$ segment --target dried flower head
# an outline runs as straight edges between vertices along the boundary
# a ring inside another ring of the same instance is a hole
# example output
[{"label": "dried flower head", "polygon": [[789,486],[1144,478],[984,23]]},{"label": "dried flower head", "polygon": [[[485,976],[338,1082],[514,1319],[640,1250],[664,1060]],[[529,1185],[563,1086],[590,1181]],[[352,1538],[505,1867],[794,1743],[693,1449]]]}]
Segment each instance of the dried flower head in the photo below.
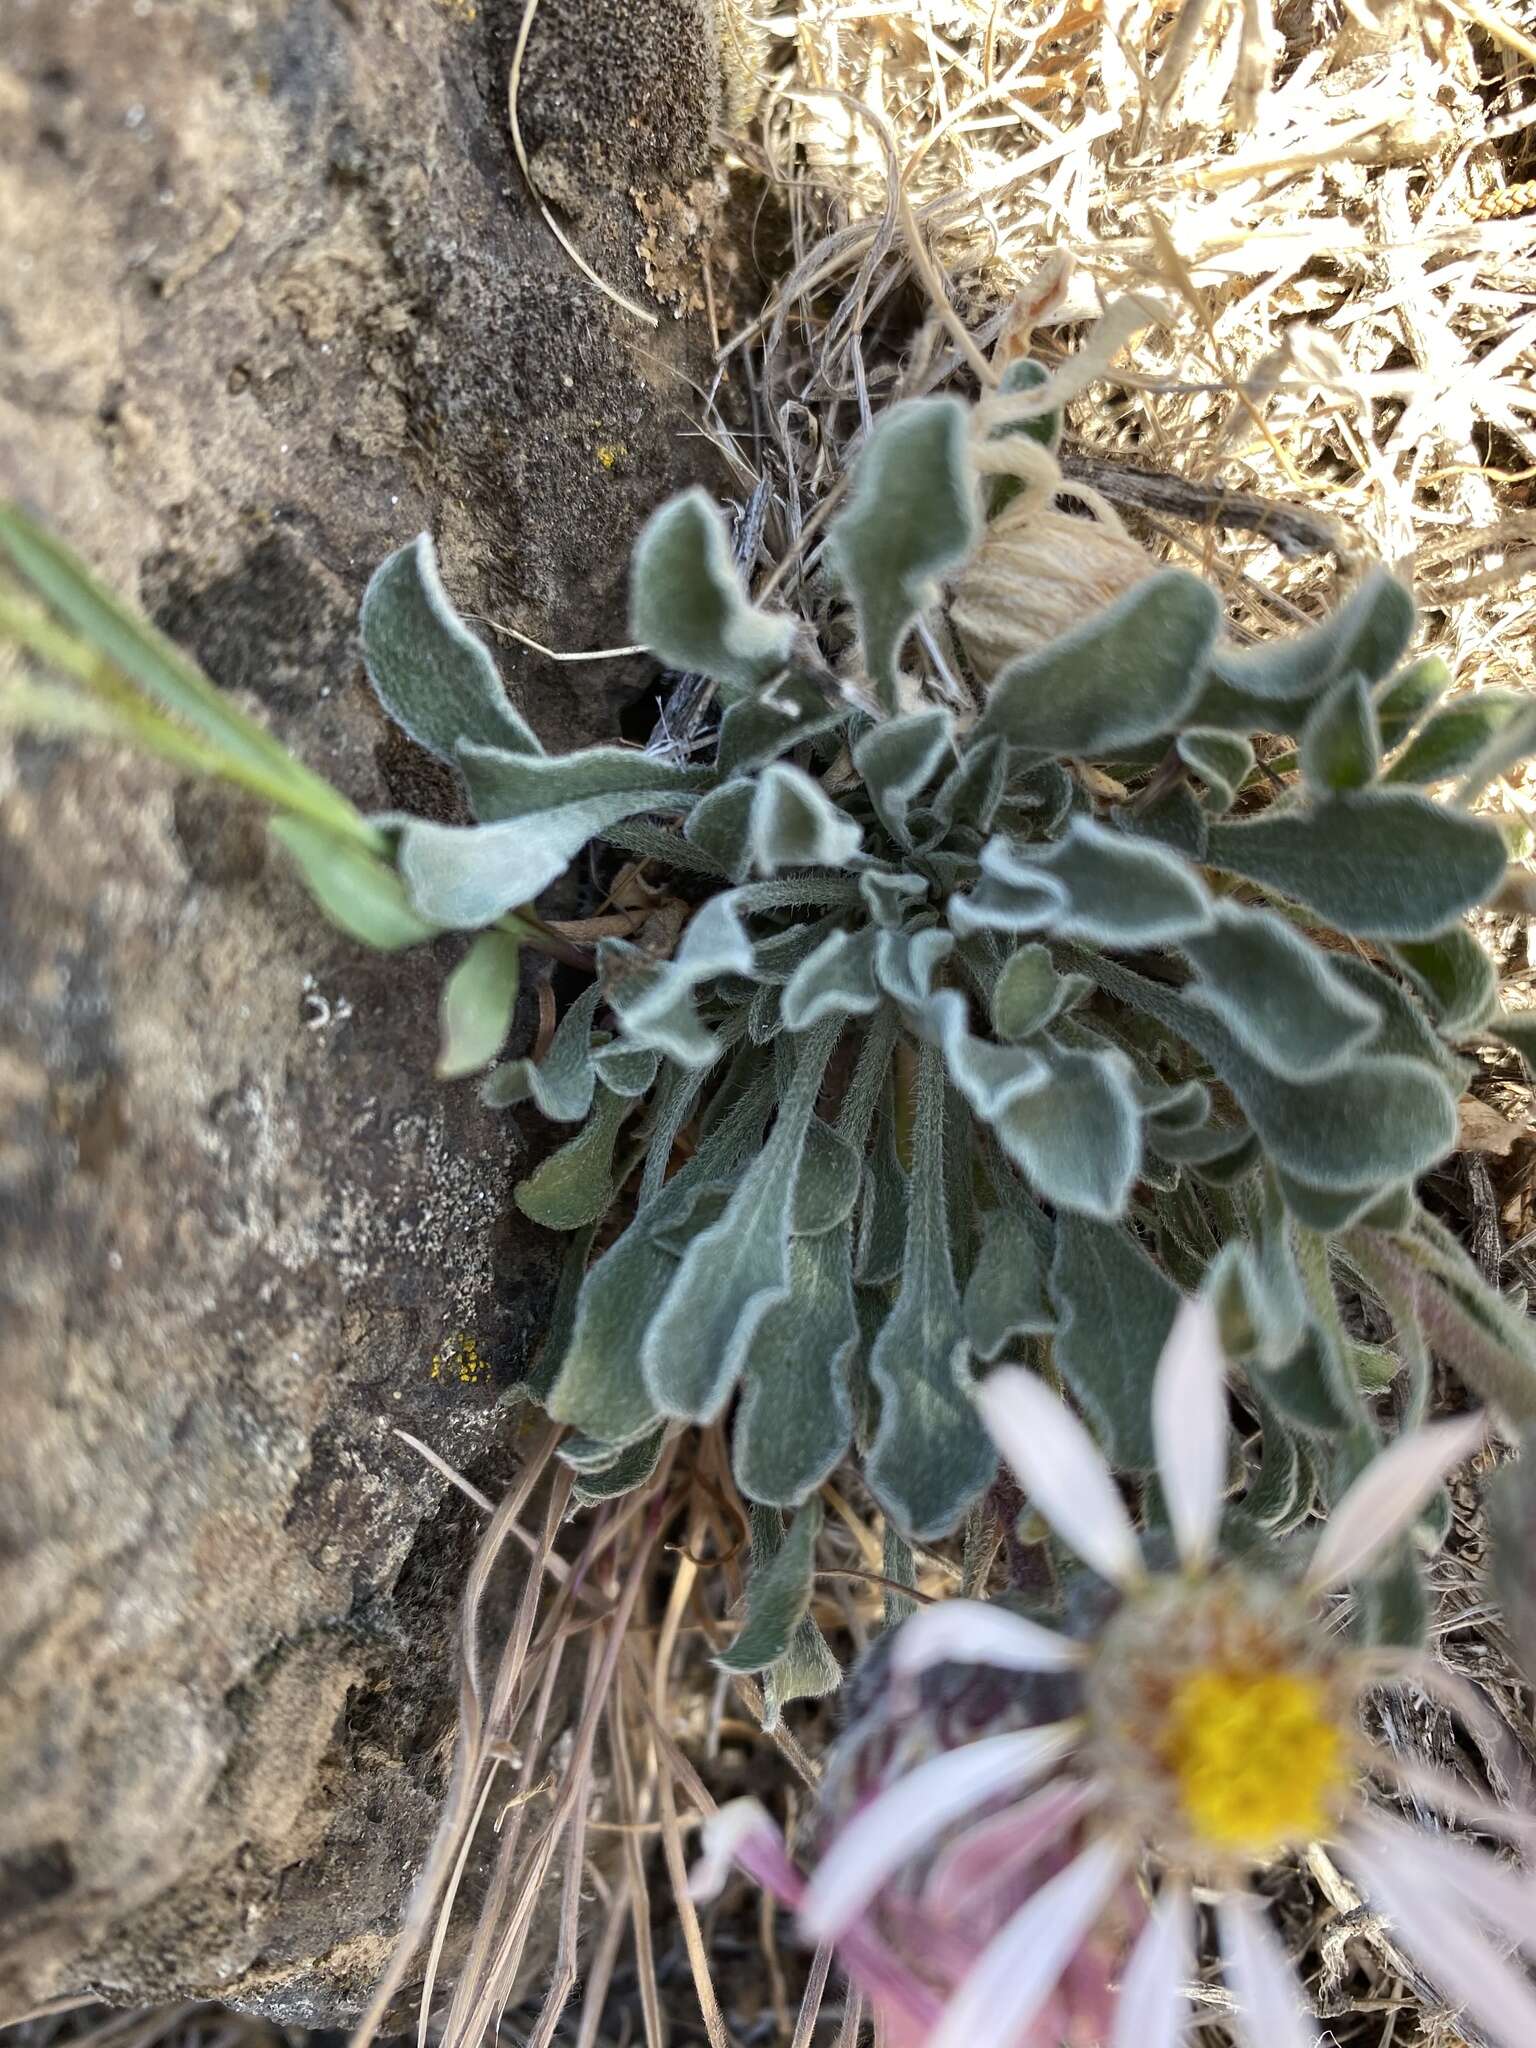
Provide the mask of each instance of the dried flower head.
[{"label": "dried flower head", "polygon": [[[990,1430],[1035,1507],[1113,1591],[1086,1632],[1069,1635],[994,1603],[948,1600],[912,1616],[892,1639],[885,1668],[889,1726],[942,1674],[954,1699],[985,1672],[1013,1674],[1032,1714],[952,1741],[894,1747],[876,1782],[830,1816],[821,1856],[808,1882],[795,1873],[766,1813],[744,1802],[712,1822],[703,1878],[715,1881],[731,1855],[794,1903],[807,1938],[838,1943],[847,1966],[912,2048],[1058,2048],[1168,2048],[1183,2027],[1197,1958],[1193,1892],[1214,1900],[1224,1971],[1251,2048],[1296,2048],[1312,2039],[1289,1963],[1251,1888],[1251,1878],[1286,1853],[1326,1839],[1423,1968],[1500,2048],[1526,2048],[1536,2037],[1536,1995],[1508,1949],[1536,1950],[1536,1886],[1517,1868],[1371,1808],[1361,1788],[1369,1772],[1402,1779],[1404,1768],[1368,1742],[1359,1711],[1362,1693],[1395,1677],[1389,1652],[1361,1649],[1330,1624],[1328,1597],[1374,1564],[1411,1526],[1436,1483],[1480,1443],[1486,1422],[1475,1414],[1413,1430],[1374,1461],[1344,1496],[1301,1573],[1221,1554],[1219,1537],[1226,1480],[1224,1362],[1210,1307],[1184,1303],[1158,1368],[1153,1411],[1160,1483],[1177,1555],[1173,1569],[1151,1570],[1111,1472],[1080,1422],[1043,1381],[1015,1367],[992,1373],[978,1396]],[[1416,1792],[1451,1812],[1470,1812],[1467,1794],[1431,1773],[1409,1771]],[[1477,1807],[1477,1823],[1527,1841],[1524,1817]],[[1422,1675],[1407,1653],[1395,1676]]]}]

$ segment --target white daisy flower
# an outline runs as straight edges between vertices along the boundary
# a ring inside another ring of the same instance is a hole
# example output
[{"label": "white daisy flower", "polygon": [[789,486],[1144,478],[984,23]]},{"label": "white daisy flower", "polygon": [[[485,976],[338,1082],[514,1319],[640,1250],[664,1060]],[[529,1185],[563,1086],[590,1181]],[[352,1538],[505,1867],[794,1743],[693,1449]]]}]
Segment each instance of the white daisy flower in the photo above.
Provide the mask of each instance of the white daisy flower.
[{"label": "white daisy flower", "polygon": [[[1367,1742],[1358,1710],[1365,1690],[1391,1680],[1390,1653],[1354,1647],[1329,1626],[1323,1602],[1409,1530],[1433,1488],[1483,1440],[1485,1419],[1474,1414],[1409,1432],[1375,1460],[1336,1506],[1299,1582],[1220,1555],[1227,1426],[1224,1359],[1209,1305],[1184,1303],[1159,1364],[1152,1407],[1158,1471],[1179,1564],[1151,1572],[1113,1476],[1080,1421],[1043,1381],[1016,1367],[992,1372],[978,1392],[989,1429],[1034,1507],[1115,1592],[1090,1635],[1063,1635],[994,1604],[951,1599],[918,1612],[891,1638],[882,1684],[895,1707],[938,1679],[991,1696],[989,1708],[961,1707],[914,1765],[900,1738],[828,1830],[816,1868],[802,1879],[764,1809],[738,1801],[709,1824],[699,1884],[710,1889],[734,1859],[793,1906],[808,1940],[833,1943],[903,2048],[1173,2048],[1190,2017],[1186,1989],[1197,1966],[1194,1894],[1212,1902],[1224,1973],[1248,2048],[1305,2048],[1316,2040],[1295,1976],[1249,1880],[1282,1855],[1325,1840],[1425,1974],[1499,2048],[1536,2045],[1536,1992],[1513,1949],[1536,1955],[1536,1883],[1513,1864],[1372,1809],[1361,1787],[1367,1773],[1388,1774],[1426,1800],[1528,1844],[1531,1826],[1428,1771],[1403,1767]],[[1020,1726],[995,1710],[1010,1683],[1027,1706]],[[1139,1878],[1157,1885],[1150,1909]]]}]

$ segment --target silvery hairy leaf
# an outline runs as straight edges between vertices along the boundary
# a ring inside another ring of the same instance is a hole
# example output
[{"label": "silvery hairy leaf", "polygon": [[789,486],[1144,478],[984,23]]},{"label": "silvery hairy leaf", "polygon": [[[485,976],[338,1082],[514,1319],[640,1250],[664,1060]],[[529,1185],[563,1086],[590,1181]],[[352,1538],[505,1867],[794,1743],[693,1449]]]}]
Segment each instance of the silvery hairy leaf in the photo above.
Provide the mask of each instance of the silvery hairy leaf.
[{"label": "silvery hairy leaf", "polygon": [[1017,748],[1073,757],[1101,755],[1166,734],[1178,726],[1196,699],[1219,622],[1219,604],[1207,585],[1182,571],[1164,570],[1143,581],[1091,618],[1042,650],[1008,664],[993,682],[979,728],[981,735],[997,734]]},{"label": "silvery hairy leaf", "polygon": [[784,1027],[791,1032],[801,1032],[833,1016],[867,1015],[877,1009],[882,997],[874,975],[876,932],[868,926],[853,932],[834,930],[799,964],[784,987],[781,1010]]},{"label": "silvery hairy leaf", "polygon": [[373,574],[362,601],[360,629],[365,668],[385,711],[410,737],[452,765],[457,765],[457,747],[464,739],[517,754],[542,755],[541,743],[510,702],[488,650],[465,626],[443,588],[430,535],[425,533],[387,558]]},{"label": "silvery hairy leaf", "polygon": [[1310,712],[1300,734],[1299,755],[1303,776],[1310,787],[1321,792],[1358,790],[1367,787],[1376,775],[1381,753],[1381,740],[1372,699],[1363,676],[1350,672],[1333,685]]},{"label": "silvery hairy leaf", "polygon": [[969,452],[969,415],[958,399],[941,397],[909,401],[892,408],[876,426],[857,461],[850,502],[829,526],[826,555],[831,572],[853,598],[866,664],[888,710],[895,709],[895,683],[901,646],[913,618],[935,599],[937,579],[964,561],[978,538],[979,520]]},{"label": "silvery hairy leaf", "polygon": [[1031,1233],[1019,1217],[1002,1209],[989,1212],[984,1218],[981,1248],[964,1292],[963,1311],[967,1339],[976,1357],[989,1362],[998,1358],[1015,1338],[1050,1333],[1057,1318],[1045,1291],[1046,1265]]},{"label": "silvery hairy leaf", "polygon": [[1198,976],[1186,992],[1190,999],[1209,1007],[1256,1058],[1287,1080],[1304,1081],[1330,1072],[1370,1037],[1380,1024],[1380,1010],[1332,968],[1329,957],[1275,913],[1218,903],[1212,929],[1181,942]]},{"label": "silvery hairy leaf", "polygon": [[1439,655],[1426,655],[1413,662],[1391,679],[1378,684],[1376,692],[1377,718],[1384,748],[1390,751],[1402,743],[1449,686],[1452,672]]},{"label": "silvery hairy leaf", "polygon": [[594,1016],[602,994],[601,985],[594,981],[566,1011],[541,1062],[518,1060],[501,1067],[483,1083],[482,1098],[489,1107],[506,1107],[531,1098],[542,1115],[554,1121],[575,1122],[585,1117],[591,1105],[595,1075],[591,1041]]},{"label": "silvery hairy leaf", "polygon": [[853,759],[879,819],[902,847],[913,844],[907,821],[912,804],[954,753],[953,721],[944,709],[932,708],[884,720],[871,726],[853,745]]},{"label": "silvery hairy leaf", "polygon": [[519,988],[520,948],[518,940],[509,933],[494,930],[480,933],[444,985],[441,1001],[441,1047],[436,1068],[439,1078],[452,1078],[474,1073],[492,1063],[506,1041]]},{"label": "silvery hairy leaf", "polygon": [[1365,938],[1419,939],[1432,937],[1494,890],[1506,867],[1503,842],[1492,825],[1438,805],[1410,790],[1377,788],[1332,796],[1309,805],[1272,809],[1257,818],[1213,823],[1206,853],[1212,865],[1256,882],[1314,910],[1338,929]]},{"label": "silvery hairy leaf", "polygon": [[754,690],[786,664],[794,638],[794,620],[754,608],[742,587],[723,514],[702,489],[696,487],[671,500],[650,517],[637,542],[632,563],[630,618],[631,636],[675,672],[698,672],[736,690]]},{"label": "silvery hairy leaf", "polygon": [[1230,807],[1239,789],[1255,766],[1255,754],[1251,742],[1245,737],[1216,729],[1189,728],[1179,734],[1176,742],[1178,753],[1185,763],[1207,786],[1207,808],[1218,814]]},{"label": "silvery hairy leaf", "polygon": [[590,1119],[579,1133],[546,1158],[534,1172],[514,1188],[514,1200],[524,1215],[547,1229],[572,1230],[597,1221],[607,1210],[618,1192],[613,1182],[613,1152],[621,1126],[632,1105],[628,1100],[599,1087]]},{"label": "silvery hairy leaf", "polygon": [[967,1384],[968,1346],[952,1261],[944,1186],[944,1067],[937,1048],[925,1045],[920,1052],[911,1187],[899,1292],[869,1355],[869,1373],[879,1398],[879,1419],[865,1465],[870,1487],[901,1530],[920,1541],[949,1531],[993,1477],[997,1459],[971,1400]]},{"label": "silvery hairy leaf", "polygon": [[708,1066],[719,1056],[720,1040],[699,1020],[694,997],[704,983],[726,974],[751,976],[752,945],[741,923],[735,891],[708,898],[692,918],[671,961],[657,961],[626,941],[603,941],[598,954],[611,1002],[626,1041],[634,1048],[653,1049],[666,1058],[686,1066]]},{"label": "silvery hairy leaf", "polygon": [[791,1241],[789,1294],[764,1316],[748,1346],[733,1432],[733,1463],[737,1480],[751,1500],[788,1507],[805,1499],[838,1464],[852,1440],[853,1410],[848,1374],[860,1338],[853,1291],[851,1237],[846,1226]]},{"label": "silvery hairy leaf", "polygon": [[[817,1541],[822,1521],[821,1503],[813,1498],[798,1512],[785,1535],[775,1510],[760,1511],[753,1516],[753,1569],[748,1583],[746,1619],[732,1644],[714,1660],[719,1668],[732,1673],[755,1673],[767,1669],[786,1654],[795,1631],[810,1606]],[[773,1516],[774,1534],[768,1535],[768,1514]]]},{"label": "silvery hairy leaf", "polygon": [[774,877],[781,869],[814,866],[842,868],[859,849],[863,837],[859,825],[837,808],[814,779],[793,765],[775,761],[756,776],[750,816],[749,835],[753,864],[761,874]]},{"label": "silvery hairy leaf", "polygon": [[1392,952],[1425,999],[1440,1030],[1452,1038],[1464,1038],[1485,1024],[1496,1006],[1499,976],[1493,960],[1465,925],[1456,925],[1435,939],[1400,943]]},{"label": "silvery hairy leaf", "polygon": [[1092,1422],[1098,1439],[1117,1468],[1136,1471],[1151,1470],[1154,1460],[1151,1426],[1151,1389],[1156,1366],[1178,1305],[1178,1292],[1125,1229],[1083,1216],[1063,1215],[1059,1219],[1049,1287],[1060,1318],[1052,1352],[1063,1380]]}]

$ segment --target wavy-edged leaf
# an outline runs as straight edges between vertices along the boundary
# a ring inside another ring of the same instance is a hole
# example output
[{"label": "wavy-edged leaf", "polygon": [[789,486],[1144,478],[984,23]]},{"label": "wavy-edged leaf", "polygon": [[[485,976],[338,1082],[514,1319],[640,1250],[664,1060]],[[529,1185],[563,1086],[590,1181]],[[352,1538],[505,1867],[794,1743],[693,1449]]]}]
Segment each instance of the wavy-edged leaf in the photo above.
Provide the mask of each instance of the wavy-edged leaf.
[{"label": "wavy-edged leaf", "polygon": [[613,1154],[620,1128],[632,1105],[630,1101],[600,1086],[597,1090],[592,1115],[582,1130],[543,1161],[534,1173],[516,1185],[513,1192],[517,1207],[534,1222],[553,1230],[573,1230],[596,1221],[607,1211],[617,1192],[613,1182]]},{"label": "wavy-edged leaf", "polygon": [[455,751],[477,817],[483,826],[560,812],[585,803],[621,797],[639,798],[636,809],[683,808],[713,779],[709,769],[677,764],[629,747],[596,746],[559,756],[520,754],[464,740]]},{"label": "wavy-edged leaf", "polygon": [[1055,1328],[1056,1314],[1045,1293],[1046,1265],[1033,1236],[1021,1218],[1005,1210],[994,1210],[984,1217],[981,1246],[964,1292],[963,1313],[967,1339],[976,1357],[989,1362],[998,1358],[1014,1338],[1049,1333]]},{"label": "wavy-edged leaf", "polygon": [[733,1468],[738,1483],[750,1500],[777,1506],[795,1505],[806,1498],[839,1463],[852,1438],[853,1408],[848,1373],[860,1340],[852,1283],[852,1249],[849,1231],[841,1227],[794,1239],[791,1248],[789,1294],[764,1317],[748,1345],[733,1433]]},{"label": "wavy-edged leaf", "polygon": [[921,875],[909,872],[890,872],[866,867],[857,878],[860,894],[874,924],[885,929],[897,929],[928,893],[928,881]]},{"label": "wavy-edged leaf", "polygon": [[1207,785],[1206,807],[1217,814],[1231,806],[1239,789],[1253,769],[1256,757],[1251,742],[1244,736],[1216,729],[1195,727],[1186,729],[1177,736],[1176,745],[1181,759]]},{"label": "wavy-edged leaf", "polygon": [[1367,1046],[1368,1051],[1395,1054],[1424,1061],[1442,1075],[1454,1094],[1462,1093],[1471,1068],[1445,1045],[1415,995],[1399,980],[1355,953],[1338,953],[1331,956],[1332,969],[1376,1006],[1381,1021]]},{"label": "wavy-edged leaf", "polygon": [[1050,929],[1060,937],[1108,947],[1150,948],[1173,943],[1210,928],[1213,910],[1207,890],[1185,860],[1161,846],[1125,835],[1079,815],[1071,820],[1064,835],[1032,858],[1008,848],[1006,842],[992,841],[983,854],[983,872],[1017,888],[1035,868],[1047,873],[1064,894],[1063,908],[1050,914]]},{"label": "wavy-edged leaf", "polygon": [[914,932],[883,930],[877,934],[874,954],[876,979],[882,988],[904,1006],[919,1010],[930,997],[936,972],[955,948],[952,934],[937,926]]},{"label": "wavy-edged leaf", "polygon": [[1388,673],[1405,652],[1413,633],[1415,615],[1411,595],[1387,570],[1377,567],[1369,572],[1354,592],[1327,619],[1291,638],[1241,650],[1222,646],[1216,653],[1211,664],[1219,679],[1257,704],[1289,705],[1298,700],[1312,702],[1339,678],[1354,670],[1372,684]]},{"label": "wavy-edged leaf", "polygon": [[707,1029],[696,1012],[695,995],[703,983],[726,974],[750,976],[753,962],[752,945],[738,915],[739,892],[725,892],[707,899],[689,922],[673,959],[664,963],[653,960],[640,949],[624,941],[604,941],[599,949],[599,964],[608,988],[608,996],[626,1039],[632,1047],[656,1050],[664,1057],[685,1066],[706,1067],[718,1057],[722,1045],[718,1035]]},{"label": "wavy-edged leaf", "polygon": [[1255,1360],[1248,1367],[1251,1383],[1291,1426],[1313,1437],[1336,1437],[1355,1427],[1359,1410],[1358,1394],[1342,1381],[1342,1367],[1332,1348],[1314,1325],[1310,1324],[1300,1344],[1284,1363],[1270,1368]]},{"label": "wavy-edged leaf", "polygon": [[809,1124],[797,1174],[791,1228],[795,1236],[821,1234],[838,1228],[849,1220],[858,1199],[863,1167],[862,1155],[841,1131],[813,1116]]},{"label": "wavy-edged leaf", "polygon": [[482,1070],[494,1060],[506,1041],[519,988],[520,948],[518,940],[509,933],[494,930],[480,933],[444,985],[441,1000],[441,1045],[436,1067],[438,1078],[455,1078]]},{"label": "wavy-edged leaf", "polygon": [[994,1046],[969,1033],[963,997],[946,990],[931,1000],[928,1012],[941,1041],[949,1074],[977,1117],[994,1129],[1007,1156],[1020,1168],[1033,1188],[1054,1207],[1110,1219],[1122,1213],[1141,1162],[1141,1118],[1132,1065],[1121,1052],[1067,1049],[1045,1039],[1027,1048]]},{"label": "wavy-edged leaf", "polygon": [[637,1099],[647,1094],[655,1082],[660,1064],[660,1055],[657,1050],[631,1048],[618,1042],[599,1047],[593,1054],[593,1070],[598,1081],[614,1093],[628,1099]]},{"label": "wavy-edged leaf", "polygon": [[645,1334],[641,1355],[646,1382],[662,1411],[683,1419],[710,1420],[729,1397],[762,1319],[789,1292],[790,1236],[797,1171],[827,1061],[842,1027],[841,1021],[820,1027],[794,1044],[793,1072],[769,1140],[743,1174],[721,1216],[689,1244],[667,1294]]},{"label": "wavy-edged leaf", "polygon": [[764,876],[775,876],[780,869],[813,866],[844,868],[862,844],[862,829],[834,805],[817,782],[793,764],[773,762],[756,777],[750,816],[750,843],[754,866]]},{"label": "wavy-edged leaf", "polygon": [[835,930],[796,968],[783,989],[781,1012],[784,1029],[799,1033],[832,1017],[871,1014],[882,1000],[874,975],[875,931],[867,926],[853,932]]},{"label": "wavy-edged leaf", "polygon": [[509,1107],[531,1097],[543,1116],[553,1121],[576,1122],[585,1117],[591,1105],[595,1075],[591,1042],[593,1019],[603,991],[595,981],[577,998],[564,1015],[540,1063],[524,1059],[510,1062],[488,1077],[482,1088],[482,1099],[489,1108]]},{"label": "wavy-edged leaf", "polygon": [[1299,756],[1304,779],[1311,788],[1323,793],[1363,789],[1374,780],[1381,757],[1381,739],[1371,695],[1361,674],[1349,672],[1317,700],[1300,733]]},{"label": "wavy-edged leaf", "polygon": [[411,903],[401,879],[389,865],[305,818],[281,816],[269,820],[268,830],[295,863],[310,894],[331,922],[358,941],[380,951],[398,950],[439,937],[443,927],[423,916]]},{"label": "wavy-edged leaf", "polygon": [[640,1209],[646,1227],[628,1229],[587,1271],[576,1302],[571,1335],[547,1403],[552,1418],[610,1442],[630,1442],[651,1432],[662,1418],[640,1369],[643,1339],[679,1269],[679,1260],[656,1240],[698,1202],[699,1188],[739,1170],[746,1157],[758,1148],[772,1099],[772,1075],[761,1072],[748,1080],[738,1100],[696,1152],[663,1186],[661,1181],[677,1130],[695,1094],[691,1076],[679,1076],[666,1122],[653,1144],[646,1175],[655,1185],[642,1191]]},{"label": "wavy-edged leaf", "polygon": [[1178,1307],[1178,1291],[1150,1260],[1126,1229],[1075,1214],[1059,1217],[1050,1286],[1060,1320],[1052,1352],[1064,1382],[1094,1424],[1096,1437],[1117,1469],[1147,1472],[1155,1463],[1151,1421],[1151,1391],[1157,1363]]},{"label": "wavy-edged leaf", "polygon": [[811,676],[788,669],[768,687],[727,706],[722,718],[717,753],[717,768],[722,775],[745,774],[772,761],[794,746],[818,737],[844,722],[849,717],[848,705]]},{"label": "wavy-edged leaf", "polygon": [[883,720],[864,732],[853,746],[853,759],[878,817],[901,846],[912,846],[907,817],[913,803],[954,752],[953,722],[948,712],[936,707]]},{"label": "wavy-edged leaf", "polygon": [[365,667],[385,712],[412,738],[451,765],[458,766],[457,747],[464,739],[511,753],[542,756],[541,742],[509,701],[493,659],[483,643],[466,627],[443,587],[431,536],[425,532],[382,562],[367,585],[361,607],[360,634]]},{"label": "wavy-edged leaf", "polygon": [[1265,1368],[1278,1368],[1294,1356],[1303,1339],[1307,1321],[1306,1298],[1291,1254],[1282,1212],[1277,1225],[1256,1242],[1233,1239],[1226,1244],[1211,1267],[1205,1286],[1218,1317],[1224,1348],[1232,1359],[1253,1361]]},{"label": "wavy-edged leaf", "polygon": [[631,558],[630,635],[673,671],[702,673],[731,688],[749,691],[764,683],[786,664],[794,638],[794,620],[754,608],[742,587],[723,514],[702,488],[694,487],[664,504],[646,521]]},{"label": "wavy-edged leaf", "polygon": [[1431,654],[1420,657],[1389,680],[1377,685],[1376,710],[1383,747],[1389,751],[1398,746],[1420,722],[1450,685],[1451,671],[1441,656]]},{"label": "wavy-edged leaf", "polygon": [[1015,1042],[1026,1040],[1073,1006],[1092,986],[1082,975],[1059,975],[1044,944],[1030,942],[1014,951],[1005,962],[991,991],[990,1010],[994,1029],[1000,1038]]},{"label": "wavy-edged leaf", "polygon": [[929,1540],[951,1529],[996,1472],[996,1456],[970,1397],[966,1378],[968,1354],[960,1296],[954,1278],[945,1195],[943,1060],[936,1047],[924,1045],[919,1054],[913,1169],[899,1292],[869,1355],[868,1371],[880,1398],[879,1419],[866,1459],[866,1475],[873,1491],[901,1530],[916,1540]]},{"label": "wavy-edged leaf", "polygon": [[888,709],[894,709],[897,666],[902,642],[912,620],[936,596],[936,579],[960,565],[975,544],[980,525],[969,452],[968,409],[952,397],[911,400],[891,408],[878,422],[858,459],[849,504],[828,527],[827,566],[853,598],[866,663]]},{"label": "wavy-edged leaf", "polygon": [[[576,1480],[572,1490],[572,1500],[576,1507],[585,1508],[628,1494],[649,1481],[656,1471],[666,1438],[664,1425],[620,1449],[613,1460],[599,1469],[586,1472]],[[563,1457],[569,1446],[568,1441],[559,1448]]]},{"label": "wavy-edged leaf", "polygon": [[715,866],[734,883],[743,882],[751,866],[750,819],[755,789],[752,778],[744,775],[729,780],[700,798],[683,823],[683,837],[707,855]]},{"label": "wavy-edged leaf", "polygon": [[970,740],[958,763],[939,786],[927,809],[938,837],[958,831],[985,833],[991,825],[1003,797],[1007,779],[1008,749],[1000,735]]},{"label": "wavy-edged leaf", "polygon": [[1378,788],[1330,797],[1309,806],[1270,810],[1256,819],[1213,823],[1206,856],[1212,865],[1256,882],[1314,910],[1340,930],[1369,939],[1431,938],[1493,891],[1506,867],[1503,843],[1494,826],[1436,804],[1413,791]]},{"label": "wavy-edged leaf", "polygon": [[1527,710],[1531,701],[1527,696],[1496,689],[1457,698],[1427,720],[1401,754],[1391,764],[1382,779],[1389,784],[1428,785],[1461,773],[1476,761],[1485,747]]},{"label": "wavy-edged leaf", "polygon": [[1046,754],[1094,757],[1165,734],[1178,727],[1197,697],[1220,620],[1220,606],[1213,592],[1198,579],[1180,570],[1164,570],[1143,581],[1080,626],[1037,653],[1006,665],[993,683],[978,732],[1003,736],[1010,745]]},{"label": "wavy-edged leaf", "polygon": [[1199,977],[1185,993],[1213,1011],[1257,1059],[1287,1080],[1305,1081],[1335,1069],[1380,1027],[1381,1012],[1332,968],[1329,957],[1275,913],[1218,903],[1213,930],[1184,940],[1183,949]]},{"label": "wavy-edged leaf", "polygon": [[1494,961],[1465,925],[1456,925],[1435,939],[1396,945],[1392,952],[1426,1000],[1441,1031],[1451,1038],[1462,1038],[1479,1029],[1490,1017],[1497,1003],[1498,975]]},{"label": "wavy-edged leaf", "polygon": [[876,1126],[875,1141],[866,1165],[859,1217],[855,1272],[862,1289],[867,1289],[892,1283],[901,1273],[911,1186],[900,1155],[896,1115],[889,1083],[884,1105]]},{"label": "wavy-edged leaf", "polygon": [[764,1671],[786,1655],[797,1627],[808,1611],[813,1586],[816,1545],[822,1522],[821,1502],[813,1497],[797,1513],[786,1534],[778,1515],[753,1514],[753,1569],[748,1582],[746,1617],[734,1641],[713,1660],[720,1669],[739,1675]]}]

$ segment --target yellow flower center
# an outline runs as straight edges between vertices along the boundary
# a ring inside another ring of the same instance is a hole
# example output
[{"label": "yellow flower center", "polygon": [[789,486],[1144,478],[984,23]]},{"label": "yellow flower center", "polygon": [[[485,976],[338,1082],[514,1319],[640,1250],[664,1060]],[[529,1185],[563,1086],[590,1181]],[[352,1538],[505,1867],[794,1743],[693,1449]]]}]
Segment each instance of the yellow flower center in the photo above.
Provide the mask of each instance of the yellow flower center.
[{"label": "yellow flower center", "polygon": [[1326,1688],[1312,1676],[1282,1672],[1254,1673],[1205,1667],[1181,1679],[1168,1706],[1164,1760],[1173,1775],[1189,1827],[1211,1845],[1258,1856],[1326,1833],[1338,1796],[1348,1782],[1347,1742],[1331,1712]]}]

